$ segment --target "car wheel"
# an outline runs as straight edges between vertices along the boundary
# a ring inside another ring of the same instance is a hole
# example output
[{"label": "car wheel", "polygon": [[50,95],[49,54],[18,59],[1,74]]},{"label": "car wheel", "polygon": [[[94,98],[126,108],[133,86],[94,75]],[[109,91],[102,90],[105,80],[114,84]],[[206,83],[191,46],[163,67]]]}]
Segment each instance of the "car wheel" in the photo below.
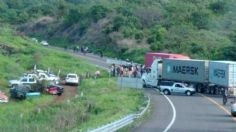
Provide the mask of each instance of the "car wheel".
[{"label": "car wheel", "polygon": [[189,96],[191,96],[191,92],[190,91],[186,91],[186,95]]},{"label": "car wheel", "polygon": [[61,96],[63,94],[61,93],[57,93],[58,96]]},{"label": "car wheel", "polygon": [[170,91],[166,89],[162,92],[166,95],[169,95],[170,93]]}]

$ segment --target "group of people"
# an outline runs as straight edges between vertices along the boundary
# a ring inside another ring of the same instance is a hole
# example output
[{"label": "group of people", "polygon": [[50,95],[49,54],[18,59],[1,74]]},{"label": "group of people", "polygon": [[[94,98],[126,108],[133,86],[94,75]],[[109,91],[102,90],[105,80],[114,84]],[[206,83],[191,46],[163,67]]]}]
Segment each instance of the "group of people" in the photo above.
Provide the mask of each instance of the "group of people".
[{"label": "group of people", "polygon": [[84,46],[78,47],[80,46],[74,46],[73,48],[73,52],[79,52],[79,51],[84,54],[86,54],[88,51],[88,47],[82,47]]},{"label": "group of people", "polygon": [[131,77],[141,77],[144,71],[144,67],[141,65],[131,65],[133,64],[127,65],[118,65],[112,64],[110,68],[110,72],[109,70],[111,76],[116,77],[114,76]]}]

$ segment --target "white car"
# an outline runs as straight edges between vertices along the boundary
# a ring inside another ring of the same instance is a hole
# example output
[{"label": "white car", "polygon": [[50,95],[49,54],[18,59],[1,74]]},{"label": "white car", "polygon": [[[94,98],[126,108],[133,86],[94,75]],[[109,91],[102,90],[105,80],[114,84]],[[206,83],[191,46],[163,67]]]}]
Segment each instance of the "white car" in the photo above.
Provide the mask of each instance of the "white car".
[{"label": "white car", "polygon": [[48,42],[43,40],[44,41],[39,42],[44,46],[49,46]]},{"label": "white car", "polygon": [[78,75],[73,73],[69,73],[69,75],[68,73],[65,80],[65,84],[71,84],[78,85],[79,84],[79,80]]},{"label": "white car", "polygon": [[232,101],[231,104],[231,114],[232,116],[236,116],[236,100],[234,101]]},{"label": "white car", "polygon": [[160,82],[160,84],[158,88],[162,92],[166,95],[169,95],[173,93],[177,93],[186,94],[188,96],[192,95],[196,92],[194,88],[186,86],[185,84],[176,82],[168,81],[162,81],[164,82]]}]

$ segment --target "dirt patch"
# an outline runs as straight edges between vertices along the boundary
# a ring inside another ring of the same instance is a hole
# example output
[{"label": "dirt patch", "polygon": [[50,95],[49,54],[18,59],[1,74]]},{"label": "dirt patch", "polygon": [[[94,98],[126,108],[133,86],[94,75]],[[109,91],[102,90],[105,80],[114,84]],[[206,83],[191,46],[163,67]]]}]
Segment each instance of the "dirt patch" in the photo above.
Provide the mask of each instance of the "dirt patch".
[{"label": "dirt patch", "polygon": [[71,98],[75,96],[77,92],[77,86],[71,86],[61,85],[64,87],[64,91],[62,95],[61,96],[53,95],[47,95],[50,96],[54,96],[54,98],[50,101],[44,104],[39,105],[37,108],[37,110],[40,109],[46,108],[51,105],[54,104],[56,104]]},{"label": "dirt patch", "polygon": [[63,85],[64,89],[64,91],[62,95],[60,96],[54,96],[56,97],[52,100],[51,104],[52,102],[52,104],[60,102],[64,100],[66,100],[75,96],[77,92],[77,87],[75,86],[69,86]]}]

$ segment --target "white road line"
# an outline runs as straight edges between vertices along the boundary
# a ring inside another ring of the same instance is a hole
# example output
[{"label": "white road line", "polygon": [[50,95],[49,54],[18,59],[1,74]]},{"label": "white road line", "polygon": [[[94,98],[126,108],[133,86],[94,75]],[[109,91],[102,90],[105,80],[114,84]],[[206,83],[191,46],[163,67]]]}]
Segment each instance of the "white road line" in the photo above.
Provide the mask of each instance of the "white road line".
[{"label": "white road line", "polygon": [[173,116],[171,121],[164,131],[162,132],[167,132],[171,127],[174,123],[176,118],[176,110],[174,105],[170,99],[165,95],[163,96],[167,99],[171,106],[173,111]]},{"label": "white road line", "polygon": [[[172,126],[174,123],[176,119],[176,110],[174,105],[170,99],[169,98],[169,97],[161,93],[168,101],[170,104],[172,108],[173,112],[173,116],[171,121],[168,125],[163,132],[167,132]],[[158,91],[157,89],[156,91]]]}]

